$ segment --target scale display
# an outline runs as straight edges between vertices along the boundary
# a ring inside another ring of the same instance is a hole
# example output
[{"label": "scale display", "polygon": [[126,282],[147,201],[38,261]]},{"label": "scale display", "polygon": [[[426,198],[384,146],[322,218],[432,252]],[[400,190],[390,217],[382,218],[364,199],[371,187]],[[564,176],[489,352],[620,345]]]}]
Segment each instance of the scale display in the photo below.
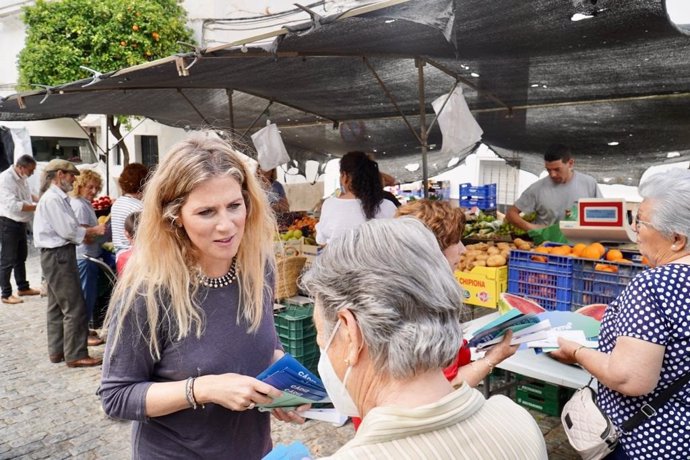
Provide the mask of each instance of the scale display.
[{"label": "scale display", "polygon": [[593,203],[580,201],[580,226],[622,226],[623,222],[623,203],[619,202],[601,202]]},{"label": "scale display", "polygon": [[575,221],[560,221],[560,229],[563,234],[571,243],[578,242],[590,243],[594,241],[602,242],[621,242],[628,243],[636,241],[636,235],[630,226],[630,217],[636,212],[636,205],[627,202],[622,198],[584,198],[579,200],[577,210],[578,214]]}]

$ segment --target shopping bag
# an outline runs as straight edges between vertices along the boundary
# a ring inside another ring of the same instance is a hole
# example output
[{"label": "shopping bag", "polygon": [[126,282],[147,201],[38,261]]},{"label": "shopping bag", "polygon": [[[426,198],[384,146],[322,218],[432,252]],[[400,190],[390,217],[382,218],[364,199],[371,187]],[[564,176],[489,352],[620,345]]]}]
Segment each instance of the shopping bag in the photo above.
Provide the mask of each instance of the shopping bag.
[{"label": "shopping bag", "polygon": [[589,385],[577,390],[565,405],[561,414],[561,420],[566,434],[571,445],[580,455],[585,460],[600,460],[607,456],[615,449],[618,442],[619,434],[617,429],[606,414],[596,404],[594,391]]},{"label": "shopping bag", "polygon": [[560,229],[559,222],[550,226],[539,229],[531,230],[530,229],[527,233],[532,240],[537,245],[547,241],[551,242],[568,244],[567,238],[563,234]]},{"label": "shopping bag", "polygon": [[290,159],[282,139],[277,125],[268,122],[267,126],[256,132],[251,137],[257,152],[259,165],[262,170],[269,171],[280,165],[287,163]]}]

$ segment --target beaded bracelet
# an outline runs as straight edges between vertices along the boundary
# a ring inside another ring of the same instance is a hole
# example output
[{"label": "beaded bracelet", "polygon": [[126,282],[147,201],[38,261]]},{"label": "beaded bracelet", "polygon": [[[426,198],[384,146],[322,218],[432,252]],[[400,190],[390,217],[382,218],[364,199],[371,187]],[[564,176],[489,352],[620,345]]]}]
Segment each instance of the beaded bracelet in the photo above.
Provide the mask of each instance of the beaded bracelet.
[{"label": "beaded bracelet", "polygon": [[194,395],[193,390],[193,386],[195,378],[193,377],[188,377],[185,383],[185,393],[186,399],[190,407],[196,410],[197,408],[197,404]]}]

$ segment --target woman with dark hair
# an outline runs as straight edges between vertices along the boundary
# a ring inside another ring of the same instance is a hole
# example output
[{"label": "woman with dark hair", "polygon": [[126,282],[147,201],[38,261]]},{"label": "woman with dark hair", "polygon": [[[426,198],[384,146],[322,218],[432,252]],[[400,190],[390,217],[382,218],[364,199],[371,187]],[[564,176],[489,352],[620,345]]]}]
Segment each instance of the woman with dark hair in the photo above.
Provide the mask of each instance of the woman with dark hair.
[{"label": "woman with dark hair", "polygon": [[385,199],[378,164],[363,152],[349,152],[340,159],[340,181],[343,192],[339,197],[330,197],[323,203],[320,220],[316,227],[317,233],[316,239],[318,244],[326,244],[334,237],[371,219],[393,218],[397,207],[390,201]]},{"label": "woman with dark hair", "polygon": [[113,204],[111,211],[111,224],[113,243],[115,247],[117,257],[123,251],[129,248],[130,244],[124,233],[124,222],[128,215],[134,212],[142,210],[143,205],[141,200],[144,186],[148,177],[149,171],[147,167],[140,163],[129,163],[123,170],[118,180],[122,195]]}]

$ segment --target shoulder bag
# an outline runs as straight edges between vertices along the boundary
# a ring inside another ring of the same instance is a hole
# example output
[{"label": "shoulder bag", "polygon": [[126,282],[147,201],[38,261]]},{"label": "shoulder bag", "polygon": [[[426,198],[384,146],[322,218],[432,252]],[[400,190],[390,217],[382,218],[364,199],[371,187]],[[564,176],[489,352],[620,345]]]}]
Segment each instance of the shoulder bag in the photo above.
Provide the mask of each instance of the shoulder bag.
[{"label": "shoulder bag", "polygon": [[561,419],[565,432],[572,447],[579,453],[583,460],[601,460],[615,450],[621,433],[632,431],[644,421],[656,415],[656,410],[663,406],[674,394],[690,380],[690,374],[686,374],[674,382],[656,397],[642,406],[638,412],[623,423],[620,428],[616,427],[605,413],[596,405],[596,394],[590,386],[592,379],[585,387],[578,389],[565,405],[561,414]]}]

